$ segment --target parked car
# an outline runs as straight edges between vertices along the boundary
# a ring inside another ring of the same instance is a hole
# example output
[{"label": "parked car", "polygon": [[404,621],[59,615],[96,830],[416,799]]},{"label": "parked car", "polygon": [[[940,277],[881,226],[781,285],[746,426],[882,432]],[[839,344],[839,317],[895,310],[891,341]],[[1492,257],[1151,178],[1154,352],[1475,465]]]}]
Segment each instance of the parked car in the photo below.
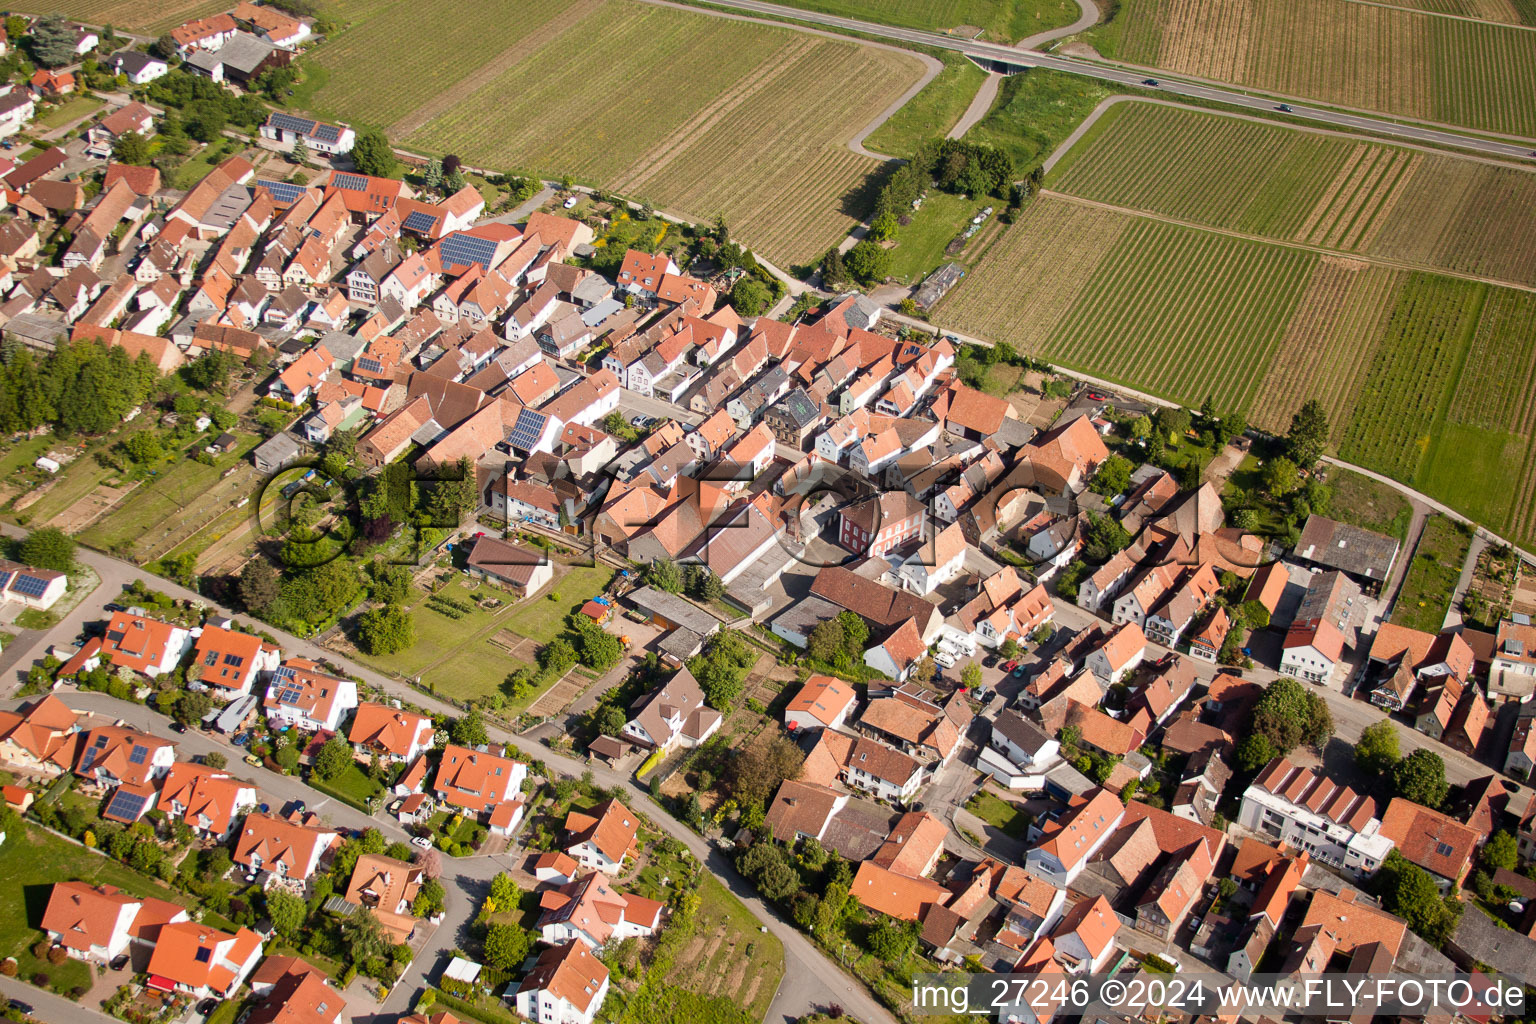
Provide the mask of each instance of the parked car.
[{"label": "parked car", "polygon": [[27,1015],[34,1014],[34,1007],[30,1004],[16,999],[12,999],[8,1001],[10,1009],[14,1010]]},{"label": "parked car", "polygon": [[244,758],[245,763],[254,766],[260,766],[262,763],[260,759],[253,754],[247,754]]},{"label": "parked car", "polygon": [[983,666],[987,668],[992,668],[996,666],[998,659],[996,655],[988,655],[983,660]]},{"label": "parked car", "polygon": [[579,197],[572,195],[563,204],[563,209],[571,209],[575,207],[579,201]]},{"label": "parked car", "polygon": [[1018,664],[1012,671],[1012,675],[1017,678],[1023,678],[1026,674],[1026,666],[1022,664]]},{"label": "parked car", "polygon": [[415,836],[410,841],[411,845],[426,849],[432,848],[433,844],[430,838],[421,836]]},{"label": "parked car", "polygon": [[112,959],[109,965],[113,971],[121,970],[129,964],[131,957],[127,954],[121,954]]},{"label": "parked car", "polygon": [[1016,659],[1010,659],[1002,664],[1001,668],[1004,673],[1013,671],[1019,664]]},{"label": "parked car", "polygon": [[171,730],[179,734],[183,734],[187,732],[187,726],[179,721],[172,721],[169,726]]}]

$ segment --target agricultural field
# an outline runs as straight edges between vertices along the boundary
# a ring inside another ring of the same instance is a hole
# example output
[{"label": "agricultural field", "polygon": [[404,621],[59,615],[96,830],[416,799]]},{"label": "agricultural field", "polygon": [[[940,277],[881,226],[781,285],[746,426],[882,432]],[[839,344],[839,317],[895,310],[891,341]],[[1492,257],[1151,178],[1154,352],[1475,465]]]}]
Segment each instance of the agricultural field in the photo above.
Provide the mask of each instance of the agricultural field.
[{"label": "agricultural field", "polygon": [[44,4],[25,4],[15,10],[26,13],[45,15],[57,12],[68,18],[98,26],[111,25],[116,29],[154,36],[191,20],[230,9],[232,5],[224,0],[51,0]]},{"label": "agricultural field", "polygon": [[[863,210],[845,208],[845,201],[880,163],[851,151],[846,143],[919,79],[925,70],[919,57],[884,48],[623,0],[575,0],[537,5],[538,16],[483,44],[478,26],[519,22],[489,13],[493,0],[451,0],[456,16],[436,15],[448,29],[423,41],[417,5],[368,6],[357,23],[315,53],[324,80],[308,103],[317,113],[386,125],[394,138],[424,151],[459,154],[470,165],[561,175],[622,191],[697,221],[723,215],[743,241],[786,263],[805,262],[848,233]],[[394,88],[376,88],[381,60],[396,70]]]},{"label": "agricultural field", "polygon": [[1393,5],[1417,10],[1506,24],[1536,25],[1536,4],[1529,0],[1395,0]]},{"label": "agricultural field", "polygon": [[1443,626],[1470,544],[1470,530],[1441,514],[1427,518],[1391,615],[1391,623],[1431,633],[1438,633]]},{"label": "agricultural field", "polygon": [[942,31],[962,30],[958,33],[972,38],[980,29],[984,38],[1000,42],[1014,42],[1027,36],[1073,23],[1081,13],[1074,0],[786,0],[788,6],[845,17],[905,27]]},{"label": "agricultural field", "polygon": [[1318,397],[1328,410],[1338,457],[1413,485],[1520,543],[1536,538],[1536,296],[1530,292],[1181,226],[1048,194],[1036,199],[938,309],[937,322],[979,337],[1010,342],[1026,353],[1193,406],[1212,394],[1218,404],[1241,409],[1261,428],[1282,432],[1305,399]]},{"label": "agricultural field", "polygon": [[[1111,59],[1326,103],[1486,131],[1529,137],[1536,136],[1536,90],[1512,86],[1536,77],[1536,46],[1525,28],[1345,0],[1122,0],[1113,19],[1081,37]],[[1532,13],[1524,3],[1514,7],[1523,18]],[[1439,6],[1456,0],[1424,0]]]},{"label": "agricultural field", "polygon": [[1158,103],[1122,102],[1110,108],[1052,170],[1046,187],[1091,200],[1155,213],[1208,226],[1536,288],[1536,172],[1523,167],[1408,149]]}]

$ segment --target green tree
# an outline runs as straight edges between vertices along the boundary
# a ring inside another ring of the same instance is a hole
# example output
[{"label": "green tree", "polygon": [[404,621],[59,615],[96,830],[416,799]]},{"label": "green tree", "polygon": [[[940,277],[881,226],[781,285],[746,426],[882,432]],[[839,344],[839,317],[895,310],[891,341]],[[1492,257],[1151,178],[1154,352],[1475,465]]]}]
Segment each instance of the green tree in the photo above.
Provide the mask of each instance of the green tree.
[{"label": "green tree", "polygon": [[376,128],[362,128],[357,131],[353,147],[350,153],[354,166],[359,173],[384,178],[398,178],[400,174],[400,163],[383,132]]},{"label": "green tree", "polygon": [[32,567],[67,572],[73,569],[76,544],[74,540],[56,527],[43,527],[34,530],[17,545],[17,558],[24,564]]},{"label": "green tree", "polygon": [[239,590],[241,599],[247,609],[257,614],[263,614],[278,598],[280,591],[280,582],[277,570],[265,558],[258,555],[244,567],[239,578]]},{"label": "green tree", "polygon": [[620,660],[623,654],[623,649],[618,638],[587,619],[581,618],[576,627],[576,640],[575,645],[581,663],[598,671],[605,671]]},{"label": "green tree", "polygon": [[729,764],[727,775],[732,794],[740,804],[764,804],[784,781],[798,778],[805,758],[795,743],[781,733],[775,733],[769,741],[755,743],[739,751]]},{"label": "green tree", "polygon": [[27,38],[27,46],[35,62],[47,68],[57,68],[72,63],[77,57],[75,46],[75,30],[58,14],[51,14],[35,21]]},{"label": "green tree", "polygon": [[1331,714],[1322,698],[1310,692],[1297,680],[1283,677],[1272,682],[1255,705],[1251,719],[1252,731],[1264,735],[1277,754],[1284,754],[1305,742],[1320,746],[1332,735],[1333,725]]},{"label": "green tree", "polygon": [[493,878],[489,888],[488,898],[494,905],[495,911],[499,912],[512,910],[517,907],[522,896],[522,891],[513,878],[504,872],[500,872]]},{"label": "green tree", "polygon": [[1309,399],[1293,416],[1286,438],[1286,454],[1298,467],[1311,468],[1322,458],[1328,443],[1330,432],[1326,413],[1319,400]]},{"label": "green tree", "polygon": [[1129,425],[1130,436],[1134,439],[1144,439],[1150,436],[1152,431],[1152,421],[1143,413],[1134,418]]},{"label": "green tree", "polygon": [[170,61],[178,58],[178,45],[171,34],[167,33],[160,36],[151,44],[150,52],[163,60]]},{"label": "green tree", "polygon": [[1428,872],[1404,858],[1398,850],[1392,850],[1380,870],[1377,883],[1385,909],[1403,919],[1415,933],[1437,948],[1443,946],[1454,930],[1461,908],[1455,900],[1444,898]]},{"label": "green tree", "polygon": [[174,716],[176,721],[186,725],[190,725],[201,721],[212,709],[212,700],[206,692],[188,691],[181,694],[175,705]]},{"label": "green tree", "polygon": [[856,612],[844,609],[835,616],[841,627],[843,639],[843,652],[855,660],[861,660],[870,634],[868,623]]},{"label": "green tree", "polygon": [[1129,545],[1131,539],[1129,534],[1121,524],[1113,518],[1095,513],[1088,513],[1088,524],[1083,554],[1090,562],[1103,563],[1116,553]]},{"label": "green tree", "polygon": [[1436,753],[1425,748],[1419,748],[1411,752],[1391,768],[1391,779],[1397,795],[1431,809],[1438,809],[1445,799],[1448,789],[1443,759]]},{"label": "green tree", "polygon": [[309,148],[302,137],[298,137],[295,142],[289,154],[290,161],[300,167],[311,167],[311,156]]},{"label": "green tree", "polygon": [[810,657],[818,661],[831,664],[844,649],[845,635],[840,617],[834,617],[822,621],[812,628],[807,641],[807,652]]},{"label": "green tree", "polygon": [[684,588],[683,574],[675,562],[668,558],[659,558],[648,564],[644,570],[645,582],[649,585],[670,593],[681,593]]},{"label": "green tree", "polygon": [[974,662],[969,662],[962,668],[960,677],[962,685],[968,690],[974,691],[980,687],[982,680],[981,667]]},{"label": "green tree", "polygon": [[450,730],[450,737],[455,744],[462,746],[477,746],[488,743],[489,739],[486,728],[478,710],[472,709],[455,721]]},{"label": "green tree", "polygon": [[371,579],[369,587],[369,596],[376,601],[389,604],[403,604],[410,596],[411,575],[404,565],[389,564],[381,561],[370,564],[368,572]]},{"label": "green tree", "polygon": [[340,936],[346,948],[348,958],[354,965],[385,956],[390,944],[381,924],[372,911],[365,908],[342,919],[340,926]]},{"label": "green tree", "polygon": [[322,780],[332,780],[341,775],[352,762],[352,747],[339,736],[334,736],[323,745],[315,758],[314,771]]},{"label": "green tree", "polygon": [[897,214],[891,210],[887,210],[874,217],[867,236],[877,242],[889,240],[895,235],[900,225]]},{"label": "green tree", "polygon": [[1490,872],[1500,869],[1511,871],[1515,870],[1519,863],[1518,843],[1514,835],[1506,830],[1499,830],[1492,835],[1484,845],[1480,853],[1480,861]]},{"label": "green tree", "polygon": [[885,963],[895,965],[903,963],[916,947],[919,930],[918,922],[899,921],[882,914],[870,932],[868,938],[870,952]]},{"label": "green tree", "polygon": [[1400,758],[1398,734],[1390,720],[1384,719],[1365,728],[1354,748],[1355,765],[1363,772],[1376,775],[1392,770]]},{"label": "green tree", "polygon": [[759,316],[766,312],[773,300],[773,295],[764,283],[751,274],[743,274],[733,286],[730,295],[730,305],[743,317],[750,318]]},{"label": "green tree", "polygon": [[609,736],[618,736],[627,720],[622,708],[612,705],[604,705],[597,710],[595,721],[597,729],[601,734]]},{"label": "green tree", "polygon": [[1259,733],[1252,733],[1239,742],[1235,751],[1235,756],[1238,767],[1244,771],[1257,771],[1276,756],[1275,748],[1265,736]]},{"label": "green tree", "polygon": [[204,756],[204,764],[211,769],[218,771],[222,770],[227,767],[227,759],[226,755],[218,751],[212,751]]},{"label": "green tree", "polygon": [[1301,480],[1296,463],[1284,456],[1278,456],[1268,461],[1263,468],[1263,483],[1266,491],[1276,498],[1287,496],[1301,488]]},{"label": "green tree", "polygon": [[1089,485],[1094,492],[1107,497],[1120,494],[1128,488],[1133,467],[1127,459],[1118,455],[1111,455],[1100,466]]},{"label": "green tree", "polygon": [[113,157],[119,163],[135,165],[148,165],[151,156],[149,140],[137,132],[126,132],[115,141],[112,148]]},{"label": "green tree", "polygon": [[578,662],[577,652],[569,640],[562,636],[554,639],[540,648],[536,656],[540,666],[551,671],[562,673]]},{"label": "green tree", "polygon": [[134,463],[144,465],[164,459],[165,450],[158,436],[152,430],[141,430],[129,434],[122,442],[123,450]]},{"label": "green tree", "polygon": [[418,891],[417,896],[412,905],[412,915],[418,917],[431,917],[443,911],[445,904],[446,892],[440,881],[434,878],[424,882]]},{"label": "green tree", "polygon": [[414,619],[400,605],[392,603],[368,610],[359,617],[357,631],[359,646],[367,653],[378,655],[391,655],[408,649],[415,644]]},{"label": "green tree", "polygon": [[308,911],[305,901],[299,897],[280,889],[273,889],[267,891],[266,900],[267,914],[277,932],[286,938],[293,939],[299,936],[303,927]]},{"label": "green tree", "polygon": [[890,253],[876,242],[867,238],[852,247],[843,259],[848,272],[860,284],[870,285],[880,282],[889,275]]}]

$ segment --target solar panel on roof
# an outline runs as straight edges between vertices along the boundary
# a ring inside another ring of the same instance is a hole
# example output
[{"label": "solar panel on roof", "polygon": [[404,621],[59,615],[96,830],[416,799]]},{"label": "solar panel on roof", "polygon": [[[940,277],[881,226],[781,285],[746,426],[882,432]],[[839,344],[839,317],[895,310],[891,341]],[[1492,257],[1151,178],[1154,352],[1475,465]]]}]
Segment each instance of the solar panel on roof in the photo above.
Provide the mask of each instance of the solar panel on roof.
[{"label": "solar panel on roof", "polygon": [[366,191],[369,186],[369,180],[367,176],[363,175],[343,173],[335,173],[332,178],[332,186],[339,188],[357,191]]},{"label": "solar panel on roof", "polygon": [[145,763],[149,754],[149,750],[146,746],[139,744],[135,744],[132,749],[129,758],[130,763],[136,765],[141,765]]},{"label": "solar panel on roof", "polygon": [[338,126],[325,123],[317,123],[314,128],[312,134],[317,139],[328,142],[334,142],[338,140],[340,135],[340,129]]},{"label": "solar panel on roof", "polygon": [[518,418],[510,436],[509,441],[513,447],[530,451],[536,446],[545,426],[546,418],[541,414],[525,408],[519,411]]},{"label": "solar panel on roof", "polygon": [[457,266],[479,263],[484,269],[489,270],[497,248],[496,241],[458,232],[454,232],[445,237],[439,245],[444,265]]},{"label": "solar panel on roof", "polygon": [[136,820],[142,813],[148,801],[148,796],[119,789],[111,798],[105,812],[107,816],[131,820]]},{"label": "solar panel on roof", "polygon": [[295,683],[287,683],[280,688],[276,696],[277,702],[281,704],[295,705],[299,703],[303,693],[303,688]]},{"label": "solar panel on roof", "polygon": [[23,595],[33,597],[40,597],[47,591],[48,581],[35,577],[18,573],[10,584],[10,588]]},{"label": "solar panel on roof", "polygon": [[358,368],[363,372],[373,374],[381,374],[383,370],[382,364],[378,359],[364,356],[357,361]]},{"label": "solar panel on roof", "polygon": [[421,233],[430,232],[438,219],[435,215],[422,211],[416,211],[409,214],[405,219],[402,225],[403,230]]},{"label": "solar panel on roof", "polygon": [[269,118],[269,124],[278,129],[303,134],[307,134],[314,130],[316,122],[312,120],[281,112],[273,112]]}]

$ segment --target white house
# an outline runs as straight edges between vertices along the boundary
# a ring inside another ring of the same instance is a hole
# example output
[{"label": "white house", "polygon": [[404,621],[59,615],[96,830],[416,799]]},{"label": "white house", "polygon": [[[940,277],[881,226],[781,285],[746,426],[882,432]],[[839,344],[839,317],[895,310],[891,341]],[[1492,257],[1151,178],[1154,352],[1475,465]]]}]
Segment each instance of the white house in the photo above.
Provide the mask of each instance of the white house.
[{"label": "white house", "polygon": [[47,611],[67,590],[67,574],[53,570],[39,569],[0,559],[0,601],[18,603],[24,607]]},{"label": "white house", "polygon": [[20,88],[0,97],[0,138],[6,138],[18,132],[35,114],[35,98],[29,90]]},{"label": "white house", "polygon": [[542,942],[558,945],[577,940],[597,949],[611,942],[652,935],[659,925],[663,905],[655,901],[617,891],[604,873],[593,871],[582,877],[541,893],[540,905],[542,912],[536,925]]},{"label": "white house", "polygon": [[1088,795],[1074,797],[1066,809],[1054,819],[1031,826],[1030,835],[1041,840],[1026,853],[1026,866],[1029,871],[1059,886],[1069,886],[1114,833],[1124,815],[1124,807],[1118,796],[1103,788],[1098,788]]},{"label": "white house", "polygon": [[292,150],[301,139],[310,151],[332,155],[350,152],[356,142],[356,135],[352,127],[323,122],[301,117],[281,111],[273,111],[260,129],[261,136],[274,142],[284,150]]},{"label": "white house", "polygon": [[1146,639],[1141,627],[1133,622],[1127,622],[1118,629],[1099,647],[1090,653],[1085,660],[1086,666],[1104,686],[1110,686],[1119,681],[1141,663],[1145,655]]},{"label": "white house", "polygon": [[62,945],[70,957],[104,963],[127,951],[131,938],[130,930],[142,905],[140,898],[106,887],[96,888],[80,881],[67,881],[53,884],[42,922],[42,928],[56,944]]},{"label": "white house", "polygon": [[517,1013],[526,1019],[544,1024],[591,1024],[607,995],[610,982],[608,969],[592,955],[591,947],[578,939],[546,950],[539,957],[532,971],[518,983],[512,998]]},{"label": "white house", "polygon": [[784,725],[792,731],[819,729],[840,729],[857,703],[857,695],[850,684],[829,675],[810,676],[786,707],[784,713]]},{"label": "white house", "polygon": [[335,677],[319,671],[317,663],[293,657],[274,670],[263,701],[266,718],[292,725],[305,732],[338,731],[342,719],[359,704],[356,684],[352,680]]}]

